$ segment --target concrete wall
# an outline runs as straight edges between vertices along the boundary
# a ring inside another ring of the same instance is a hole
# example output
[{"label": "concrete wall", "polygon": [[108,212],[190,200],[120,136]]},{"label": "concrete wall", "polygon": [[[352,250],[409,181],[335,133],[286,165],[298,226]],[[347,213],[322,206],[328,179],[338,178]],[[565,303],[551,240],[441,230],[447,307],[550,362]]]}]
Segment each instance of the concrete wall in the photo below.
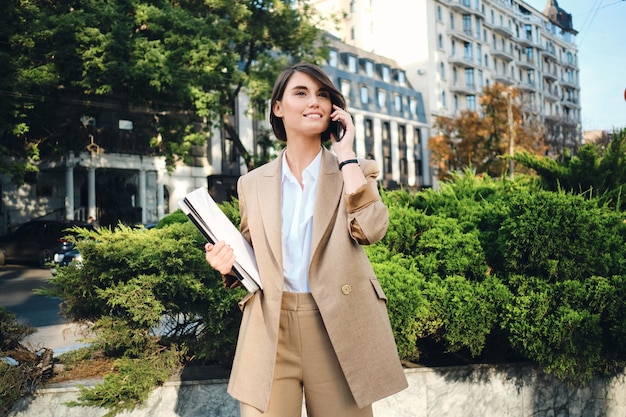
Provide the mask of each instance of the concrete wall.
[{"label": "concrete wall", "polygon": [[[407,390],[374,404],[375,417],[594,417],[626,417],[626,372],[608,381],[595,380],[586,387],[578,389],[570,388],[529,365],[514,365],[501,367],[481,366],[406,369],[406,374],[410,385]],[[117,417],[239,417],[238,403],[226,394],[226,379],[203,379],[196,376],[192,379],[175,377],[154,391],[144,407],[129,413],[122,413]],[[76,383],[43,387],[35,395],[25,398],[9,413],[7,417],[103,417],[105,410],[94,408],[68,407],[63,403],[76,399],[79,393]]]}]

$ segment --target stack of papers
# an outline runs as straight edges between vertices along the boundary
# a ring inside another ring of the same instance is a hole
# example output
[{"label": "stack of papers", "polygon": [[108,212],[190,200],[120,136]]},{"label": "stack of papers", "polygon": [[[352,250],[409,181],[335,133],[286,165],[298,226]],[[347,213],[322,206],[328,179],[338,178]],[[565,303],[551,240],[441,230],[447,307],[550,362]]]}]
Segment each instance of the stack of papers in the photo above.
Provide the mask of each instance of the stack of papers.
[{"label": "stack of papers", "polygon": [[209,194],[206,188],[200,188],[184,196],[183,200],[179,201],[178,205],[210,243],[225,241],[233,250],[236,257],[232,272],[245,288],[252,294],[262,288],[261,281],[253,249],[249,243],[236,227],[221,210]]}]

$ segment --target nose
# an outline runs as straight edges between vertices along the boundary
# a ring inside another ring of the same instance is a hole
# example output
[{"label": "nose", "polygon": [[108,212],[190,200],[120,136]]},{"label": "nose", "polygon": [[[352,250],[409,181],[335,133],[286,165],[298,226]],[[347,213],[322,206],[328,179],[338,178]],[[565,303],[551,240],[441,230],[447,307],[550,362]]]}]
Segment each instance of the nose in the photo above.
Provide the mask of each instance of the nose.
[{"label": "nose", "polygon": [[309,106],[312,107],[318,107],[319,105],[319,98],[317,95],[313,94],[310,96],[311,98],[309,101]]}]

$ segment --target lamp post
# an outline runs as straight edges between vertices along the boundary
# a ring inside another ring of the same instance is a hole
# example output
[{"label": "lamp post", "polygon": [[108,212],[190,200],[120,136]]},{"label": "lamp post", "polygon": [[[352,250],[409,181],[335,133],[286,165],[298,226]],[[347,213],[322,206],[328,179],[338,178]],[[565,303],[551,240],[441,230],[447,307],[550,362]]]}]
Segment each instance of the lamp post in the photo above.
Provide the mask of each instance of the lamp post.
[{"label": "lamp post", "polygon": [[514,126],[512,106],[512,87],[508,85],[507,90],[507,111],[509,134],[508,142],[509,158],[509,177],[512,178],[514,177],[514,162],[512,158],[514,153],[515,131]]}]

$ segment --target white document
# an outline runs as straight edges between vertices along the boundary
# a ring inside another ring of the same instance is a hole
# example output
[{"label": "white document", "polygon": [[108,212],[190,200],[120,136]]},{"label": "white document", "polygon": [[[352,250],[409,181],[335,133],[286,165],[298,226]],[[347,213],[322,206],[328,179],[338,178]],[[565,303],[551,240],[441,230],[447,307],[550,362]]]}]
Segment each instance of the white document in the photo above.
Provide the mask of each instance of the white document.
[{"label": "white document", "polygon": [[261,281],[253,249],[246,239],[221,210],[209,194],[206,188],[202,187],[186,195],[178,204],[182,210],[196,226],[210,243],[215,243],[219,241],[224,241],[231,246],[236,256],[233,273],[249,292],[253,293],[262,288]]}]

